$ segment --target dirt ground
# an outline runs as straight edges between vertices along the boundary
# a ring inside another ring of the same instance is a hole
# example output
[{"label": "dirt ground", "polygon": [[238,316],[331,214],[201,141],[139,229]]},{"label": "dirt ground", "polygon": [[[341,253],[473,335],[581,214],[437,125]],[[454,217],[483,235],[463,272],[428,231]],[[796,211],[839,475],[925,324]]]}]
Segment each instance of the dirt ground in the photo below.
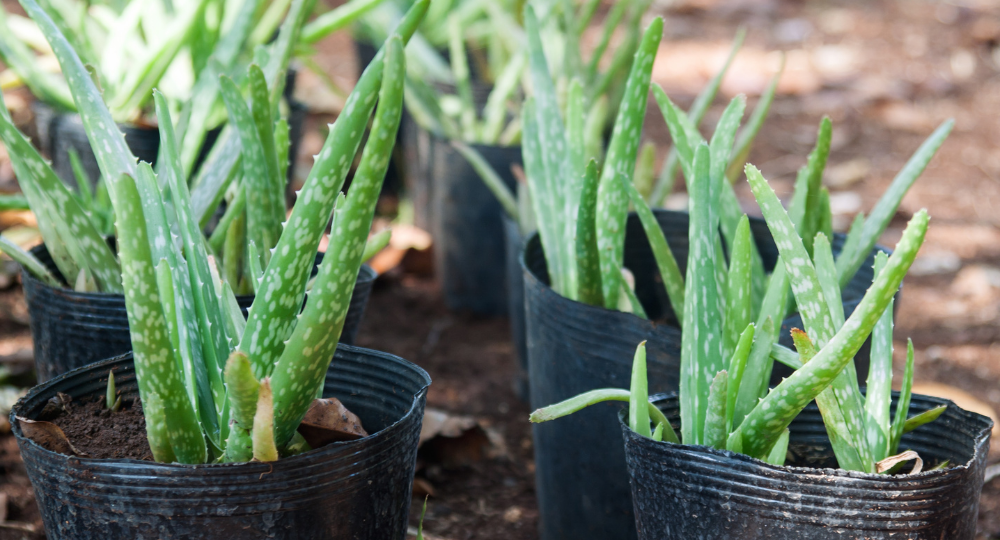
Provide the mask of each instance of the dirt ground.
[{"label": "dirt ground", "polygon": [[[721,63],[738,26],[747,28],[747,41],[704,124],[711,126],[730,97],[746,92],[751,108],[778,63],[777,50],[786,53],[787,66],[774,106],[750,157],[782,196],[790,196],[792,181],[813,143],[820,118],[829,114],[834,124],[833,147],[824,181],[831,190],[835,224],[844,229],[857,211],[869,211],[906,159],[940,122],[954,117],[956,128],[900,208],[882,242],[893,246],[908,218],[918,209],[927,207],[933,219],[925,245],[905,286],[896,326],[897,352],[904,351],[906,337],[912,337],[917,350],[917,382],[944,384],[949,397],[971,397],[981,407],[1000,411],[1000,122],[1000,0],[883,0],[877,1],[681,0],[655,3],[653,11],[666,17],[665,33],[653,77],[675,101],[686,106]],[[424,526],[429,540],[526,540],[538,537],[528,407],[517,399],[510,384],[515,370],[507,321],[447,312],[431,277],[395,272],[376,283],[358,344],[395,353],[426,368],[434,380],[427,399],[430,407],[473,417],[503,444],[497,454],[457,468],[424,461],[418,475],[421,493],[431,492]],[[0,516],[0,539],[39,537],[24,530],[41,524],[12,438],[0,435]],[[22,367],[30,358],[30,337],[20,290],[15,281],[0,292],[0,362]],[[348,36],[340,34],[321,43],[319,61],[342,86],[351,87],[356,67]],[[1000,479],[986,484],[981,502],[979,539],[1000,538]],[[305,76],[299,90],[315,111],[336,111],[339,101]],[[645,136],[665,149],[669,138],[660,113],[651,107],[646,119]],[[299,157],[307,166],[323,139],[315,128],[307,134]],[[738,188],[747,213],[759,214],[747,188]],[[0,192],[10,187],[9,166],[0,162]],[[415,496],[410,521],[415,527],[423,494]],[[667,206],[683,206],[682,194],[671,197]],[[332,117],[319,115],[310,123],[314,128]],[[901,375],[903,356],[897,356],[897,375]]]}]

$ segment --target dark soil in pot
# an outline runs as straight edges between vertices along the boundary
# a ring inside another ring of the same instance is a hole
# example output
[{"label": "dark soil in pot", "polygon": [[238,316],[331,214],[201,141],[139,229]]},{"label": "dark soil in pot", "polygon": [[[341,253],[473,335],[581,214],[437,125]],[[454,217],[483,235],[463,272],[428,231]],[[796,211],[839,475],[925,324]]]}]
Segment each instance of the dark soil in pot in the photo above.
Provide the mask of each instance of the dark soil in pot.
[{"label": "dark soil in pot", "polygon": [[136,396],[136,383],[129,354],[67,373],[31,390],[12,410],[11,421],[50,539],[123,538],[248,538],[402,540],[405,536],[417,443],[430,377],[421,369],[393,355],[341,345],[328,372],[324,395],[337,397],[362,419],[372,435],[355,441],[330,445],[271,463],[196,465],[161,464],[127,459],[88,459],[52,453],[24,437],[14,417],[36,418],[54,395],[61,391],[82,402],[103,394],[108,371],[113,369],[124,400]]},{"label": "dark soil in pot", "polygon": [[[81,293],[68,288],[53,288],[22,271],[22,279],[30,317],[36,370],[40,382],[84,365],[131,351],[131,346],[124,296],[104,293]],[[368,299],[376,274],[369,266],[362,265],[355,287],[341,337],[341,343],[353,343],[364,315]],[[31,251],[56,275],[60,275],[45,247],[41,245]],[[237,300],[245,314],[253,302],[253,296],[239,296]],[[317,263],[322,259],[319,253]]]},{"label": "dark soil in pot", "polygon": [[153,457],[145,433],[146,425],[141,403],[137,398],[123,400],[120,410],[113,412],[109,411],[100,395],[92,399],[74,400],[65,405],[65,412],[52,418],[41,417],[38,419],[50,421],[61,429],[75,448],[93,458],[110,459],[131,459],[152,461]]},{"label": "dark soil in pot", "polygon": [[[591,306],[563,298],[547,286],[547,269],[537,234],[527,241],[522,259],[525,288],[525,309],[531,404],[533,409],[561,401],[583,392],[604,387],[629,388],[632,357],[637,343],[646,340],[650,392],[676,391],[679,375],[681,333],[677,326],[646,237],[638,219],[632,213],[626,226],[625,264],[636,277],[635,291],[652,320],[644,320],[630,314]],[[541,540],[557,540],[583,538],[626,539],[636,538],[622,445],[618,444],[614,406],[592,407],[553,422],[533,426]],[[688,214],[658,209],[655,213],[683,272],[686,266],[688,239]],[[873,253],[844,292],[845,309],[852,309],[872,281]],[[774,266],[778,252],[763,220],[753,219],[750,227],[768,269]],[[858,357],[859,378],[867,374],[867,354],[864,347]],[[833,243],[835,252],[839,251],[844,235],[836,235]]]},{"label": "dark soil in pot", "polygon": [[[506,241],[502,220],[504,212],[499,202],[465,158],[447,140],[431,137],[431,231],[434,241],[435,269],[448,306],[455,311],[468,311],[484,315],[503,315],[508,313],[506,278]],[[512,191],[516,189],[516,182],[511,169],[512,164],[521,164],[521,146],[507,147],[471,145],[496,171]]]},{"label": "dark soil in pot", "polygon": [[[703,447],[656,442],[636,434],[620,421],[625,440],[625,450],[640,540],[693,540],[725,538],[818,540],[832,538],[935,540],[973,540],[992,424],[988,418],[962,410],[947,400],[915,395],[911,401],[910,415],[947,403],[949,409],[937,420],[903,436],[900,448],[918,451],[927,467],[946,461],[951,464],[943,470],[923,472],[915,475],[874,475],[813,466],[836,466],[819,411],[812,404],[790,426],[789,466],[773,466],[740,454]],[[655,401],[673,422],[679,417],[677,396],[661,397]]]}]

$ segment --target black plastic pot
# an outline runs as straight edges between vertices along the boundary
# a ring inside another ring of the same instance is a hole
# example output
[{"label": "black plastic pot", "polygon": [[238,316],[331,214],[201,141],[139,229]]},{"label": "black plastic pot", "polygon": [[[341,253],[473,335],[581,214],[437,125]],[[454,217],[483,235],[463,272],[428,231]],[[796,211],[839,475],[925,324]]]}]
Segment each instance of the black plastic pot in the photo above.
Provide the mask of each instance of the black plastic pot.
[{"label": "black plastic pot", "polygon": [[[947,403],[948,409],[938,420],[904,436],[900,448],[916,450],[928,467],[948,460],[951,466],[944,470],[923,472],[915,475],[878,475],[815,467],[837,467],[816,405],[809,406],[790,427],[790,466],[774,466],[740,454],[703,447],[660,442],[638,435],[621,422],[639,540],[690,540],[736,538],[747,540],[823,540],[833,538],[932,540],[974,540],[992,423],[987,417],[960,409],[950,401],[924,396],[912,396],[911,415]],[[678,399],[662,397],[655,402],[674,421],[679,418]]]},{"label": "black plastic pot", "polygon": [[[445,140],[434,137],[431,141],[431,232],[434,242],[435,270],[444,293],[446,303],[449,309],[487,315],[505,315],[508,311],[505,266],[505,239],[502,220],[503,210],[496,198],[466,159]],[[521,146],[507,147],[471,145],[496,171],[511,190],[515,189],[516,181],[511,170],[511,164],[521,164]]]},{"label": "black plastic pot", "polygon": [[524,240],[517,222],[505,214],[502,217],[505,239],[506,274],[507,286],[508,314],[513,347],[516,363],[518,369],[514,383],[514,388],[518,397],[524,401],[528,401],[527,352],[524,297],[524,279],[520,263],[520,256]]},{"label": "black plastic pot", "polygon": [[[81,293],[68,288],[53,288],[22,270],[22,280],[31,323],[35,362],[38,380],[44,382],[58,375],[100,360],[132,351],[124,296],[104,293]],[[363,265],[360,270],[341,337],[341,343],[352,344],[355,340],[376,275],[370,267]],[[32,253],[56,275],[61,276],[44,245],[32,249]],[[236,299],[246,315],[254,296],[241,296]]]},{"label": "black plastic pot", "polygon": [[[650,392],[672,392],[678,389],[681,336],[646,236],[637,217],[632,213],[627,221],[624,262],[636,278],[635,290],[651,320],[643,320],[631,314],[583,304],[562,297],[549,287],[546,264],[537,233],[526,242],[522,259],[531,408],[546,406],[596,388],[629,386],[633,354],[638,343],[646,341]],[[618,442],[615,406],[592,407],[553,422],[533,426],[536,478],[540,515],[540,536],[542,540],[564,540],[581,538],[632,539],[636,537],[622,446]],[[688,214],[657,209],[656,215],[683,273],[686,266],[688,247]],[[873,253],[844,291],[845,309],[852,310],[872,281]],[[766,267],[773,268],[778,251],[763,220],[753,219],[750,226]],[[857,364],[860,378],[867,372],[867,354],[861,352]],[[844,236],[836,235],[833,249],[839,250]]]},{"label": "black plastic pot", "polygon": [[326,379],[324,396],[338,398],[361,419],[370,436],[355,441],[334,443],[301,455],[269,463],[193,465],[163,464],[127,459],[88,459],[54,453],[25,438],[14,416],[35,418],[55,392],[67,393],[75,399],[95,399],[105,391],[109,369],[114,370],[116,384],[126,399],[138,395],[131,354],[72,371],[32,389],[12,410],[10,420],[50,540],[103,540],[113,538],[168,538],[401,540],[405,537],[418,441],[430,378],[423,369],[391,354],[342,345],[338,348]]}]

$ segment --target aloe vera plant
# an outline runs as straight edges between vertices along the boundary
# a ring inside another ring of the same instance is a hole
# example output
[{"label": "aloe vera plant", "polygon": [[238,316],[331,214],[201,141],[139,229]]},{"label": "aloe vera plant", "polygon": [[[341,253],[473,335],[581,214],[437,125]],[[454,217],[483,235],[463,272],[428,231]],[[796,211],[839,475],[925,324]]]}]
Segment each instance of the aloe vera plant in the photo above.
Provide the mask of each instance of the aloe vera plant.
[{"label": "aloe vera plant", "polygon": [[[40,27],[60,59],[103,174],[108,179],[119,235],[119,253],[140,396],[143,402],[150,447],[156,461],[190,463],[225,461],[271,460],[308,448],[295,431],[320,388],[343,326],[381,184],[400,118],[405,66],[403,47],[427,9],[427,0],[417,1],[360,79],[324,145],[256,286],[257,294],[246,322],[240,315],[230,284],[222,281],[205,245],[184,178],[178,142],[164,96],[154,96],[164,150],[158,175],[145,163],[136,163],[83,64],[51,18],[32,0],[24,0],[23,6]],[[302,302],[316,249],[332,214],[334,230],[326,256],[304,308]],[[374,110],[373,131],[347,197],[340,193],[351,162]],[[283,23],[275,48],[294,41],[302,20],[291,16]],[[290,12],[303,13],[306,0],[293,0]]]}]

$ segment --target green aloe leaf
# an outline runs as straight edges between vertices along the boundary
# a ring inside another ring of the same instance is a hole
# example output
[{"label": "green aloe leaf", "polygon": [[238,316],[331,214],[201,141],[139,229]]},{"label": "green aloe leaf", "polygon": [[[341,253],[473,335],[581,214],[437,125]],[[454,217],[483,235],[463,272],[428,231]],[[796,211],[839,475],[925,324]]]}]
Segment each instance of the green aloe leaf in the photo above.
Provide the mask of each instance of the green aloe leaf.
[{"label": "green aloe leaf", "polygon": [[722,370],[715,375],[711,383],[707,397],[707,407],[703,432],[703,440],[701,444],[719,449],[725,449],[727,437],[726,427],[727,411],[728,375],[726,370]]},{"label": "green aloe leaf", "polygon": [[0,253],[4,253],[27,270],[32,275],[46,284],[52,287],[60,288],[64,286],[48,269],[45,265],[30,253],[22,249],[6,237],[0,236]]},{"label": "green aloe leaf", "polygon": [[[657,16],[644,32],[629,74],[602,170],[598,193],[597,220],[597,240],[601,263],[602,275],[606,277],[621,268],[624,248],[624,231],[628,209],[628,198],[622,186],[623,181],[631,182],[636,161],[647,101],[653,63],[663,31],[663,20]],[[602,289],[606,308],[613,308],[617,305],[618,287],[612,283],[605,282]]]},{"label": "green aloe leaf", "polygon": [[751,248],[752,239],[750,234],[749,219],[744,215],[735,232],[735,238],[731,252],[725,299],[726,310],[723,338],[723,353],[728,356],[732,355],[741,339],[741,334],[751,322],[752,283]]},{"label": "green aloe leaf", "polygon": [[831,246],[826,233],[817,233],[814,243],[813,259],[819,281],[831,315],[833,327],[838,329],[843,325],[845,318],[842,299]]},{"label": "green aloe leaf", "polygon": [[846,285],[861,266],[892,218],[902,199],[936,153],[954,126],[954,120],[948,120],[939,126],[918,149],[895,177],[867,218],[862,229],[861,236],[856,249],[850,253],[843,253],[838,261],[838,269],[841,285]]},{"label": "green aloe leaf", "polygon": [[632,430],[639,434],[647,437],[651,437],[649,411],[647,406],[648,400],[648,391],[645,341],[638,345],[633,359],[630,392],[629,411],[629,425]]},{"label": "green aloe leaf", "polygon": [[[632,394],[628,390],[607,388],[594,390],[580,394],[561,402],[538,409],[531,413],[529,420],[533,423],[539,423],[553,420],[567,416],[594,404],[610,401],[630,402]],[[649,418],[658,425],[665,425],[664,440],[675,443],[680,443],[668,419],[652,403],[648,403]]]},{"label": "green aloe leaf", "polygon": [[[387,41],[385,47],[384,76],[378,98],[379,105],[366,146],[345,203],[334,214],[330,244],[305,307],[278,361],[271,378],[275,396],[275,442],[279,448],[284,447],[293,435],[323,381],[345,321],[378,197],[392,151],[401,115],[405,73],[404,46],[401,38],[396,34]],[[268,265],[264,280],[279,272],[283,274],[284,266]],[[297,234],[293,216],[288,235]],[[327,332],[314,332],[324,326],[333,328]],[[316,230],[323,232],[324,221]]]},{"label": "green aloe leaf", "polygon": [[[895,453],[890,453],[890,412],[892,381],[892,365],[893,303],[891,299],[888,307],[874,327],[871,337],[870,363],[865,403],[866,419],[866,434],[875,461],[880,461]],[[888,259],[886,253],[880,252],[876,255],[874,271],[876,275],[882,271]]]},{"label": "green aloe leaf", "polygon": [[769,454],[763,460],[770,464],[778,466],[783,466],[787,456],[787,451],[790,438],[790,431],[786,428],[779,436],[778,440],[773,447]]},{"label": "green aloe leaf", "polygon": [[[728,369],[729,374],[727,388],[725,433],[727,437],[733,429],[737,403],[748,364],[754,341],[755,328],[753,324],[748,324],[740,336],[737,344],[732,354]],[[750,383],[752,388],[758,388],[759,384],[751,378]]]},{"label": "green aloe leaf", "polygon": [[890,455],[895,455],[898,451],[899,444],[902,436],[905,430],[905,426],[912,394],[912,388],[914,369],[914,352],[912,340],[908,338],[907,349],[907,357],[903,380],[899,397],[897,403],[895,415],[891,427],[891,434],[889,451]]},{"label": "green aloe leaf", "polygon": [[385,0],[352,0],[318,16],[307,24],[302,30],[299,43],[308,44],[316,43],[333,32],[346,27]]},{"label": "green aloe leaf", "polygon": [[712,222],[711,203],[710,153],[708,145],[702,144],[697,147],[693,167],[689,237],[689,253],[685,283],[684,323],[682,330],[680,395],[681,393],[682,437],[686,444],[704,444],[703,428],[708,404],[705,398],[708,394],[712,376],[724,368],[722,351],[721,326],[716,279],[715,241],[718,236],[718,222]]},{"label": "green aloe leaf", "polygon": [[591,305],[603,306],[602,281],[596,235],[596,213],[599,179],[599,170],[596,161],[591,159],[587,165],[583,186],[580,196],[580,205],[577,219],[576,248],[576,263],[578,267],[579,285],[577,296],[578,301]]},{"label": "green aloe leaf", "polygon": [[760,326],[760,330],[755,330],[752,344],[740,382],[736,389],[737,393],[735,402],[732,408],[732,417],[730,433],[741,425],[746,416],[766,393],[771,371],[771,349],[776,341],[776,334],[772,320],[769,316]]},{"label": "green aloe leaf", "polygon": [[948,405],[941,405],[908,418],[904,424],[903,433],[908,433],[939,418],[947,409]]}]

